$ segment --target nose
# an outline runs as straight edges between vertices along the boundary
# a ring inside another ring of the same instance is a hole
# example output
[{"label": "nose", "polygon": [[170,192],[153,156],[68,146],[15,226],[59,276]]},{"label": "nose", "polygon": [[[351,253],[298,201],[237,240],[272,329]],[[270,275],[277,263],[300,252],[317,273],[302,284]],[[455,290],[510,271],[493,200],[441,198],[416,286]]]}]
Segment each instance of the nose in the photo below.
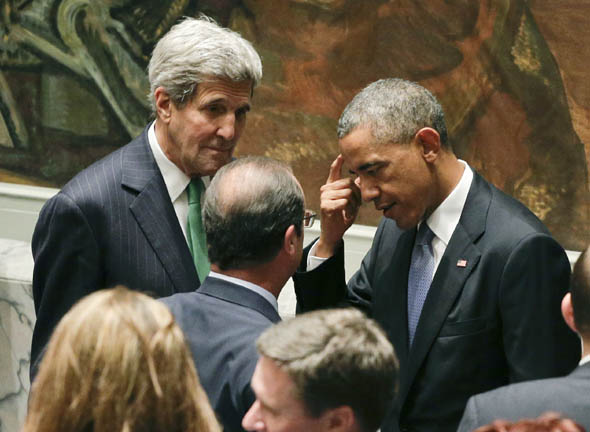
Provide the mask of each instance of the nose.
[{"label": "nose", "polygon": [[217,135],[223,138],[227,141],[229,141],[233,139],[235,135],[235,125],[236,121],[234,113],[229,113],[224,116],[219,127],[217,131]]},{"label": "nose", "polygon": [[250,431],[260,432],[265,430],[264,424],[260,417],[259,412],[260,407],[257,399],[250,408],[245,415],[242,420],[242,426],[245,430]]},{"label": "nose", "polygon": [[355,179],[355,183],[360,190],[363,201],[368,202],[375,200],[379,196],[380,192],[379,189],[375,183],[367,179],[361,180],[360,176]]}]

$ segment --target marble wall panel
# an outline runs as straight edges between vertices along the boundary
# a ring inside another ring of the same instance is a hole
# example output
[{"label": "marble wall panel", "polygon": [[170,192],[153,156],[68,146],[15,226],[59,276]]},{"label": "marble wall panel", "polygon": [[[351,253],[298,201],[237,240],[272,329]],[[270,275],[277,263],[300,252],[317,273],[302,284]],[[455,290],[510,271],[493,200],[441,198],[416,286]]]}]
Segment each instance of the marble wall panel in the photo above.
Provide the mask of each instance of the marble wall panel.
[{"label": "marble wall panel", "polygon": [[31,287],[31,282],[33,263],[29,244],[25,242],[0,239],[0,432],[14,432],[20,430],[26,414],[27,401],[30,384],[29,379],[30,349],[33,325],[35,318]]}]

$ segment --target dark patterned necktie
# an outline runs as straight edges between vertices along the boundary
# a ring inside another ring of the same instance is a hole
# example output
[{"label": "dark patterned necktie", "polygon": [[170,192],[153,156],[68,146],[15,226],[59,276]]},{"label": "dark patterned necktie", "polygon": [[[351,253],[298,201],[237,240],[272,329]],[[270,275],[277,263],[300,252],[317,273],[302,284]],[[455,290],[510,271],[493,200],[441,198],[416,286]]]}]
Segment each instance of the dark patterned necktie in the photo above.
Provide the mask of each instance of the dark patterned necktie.
[{"label": "dark patterned necktie", "polygon": [[431,283],[434,269],[434,257],[431,242],[435,235],[424,221],[417,234],[412,254],[408,282],[408,319],[409,341],[411,346],[413,341],[416,329],[424,303],[426,297]]}]

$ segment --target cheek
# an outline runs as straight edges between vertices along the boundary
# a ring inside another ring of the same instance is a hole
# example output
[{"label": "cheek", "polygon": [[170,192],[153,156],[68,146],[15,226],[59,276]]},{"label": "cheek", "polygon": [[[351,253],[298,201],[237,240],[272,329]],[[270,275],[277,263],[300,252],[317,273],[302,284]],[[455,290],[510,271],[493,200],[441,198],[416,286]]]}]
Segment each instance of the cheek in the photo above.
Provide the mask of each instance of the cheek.
[{"label": "cheek", "polygon": [[206,130],[201,128],[194,128],[186,133],[185,132],[183,151],[188,157],[193,158],[199,155],[202,146],[206,143],[212,139],[212,135]]}]

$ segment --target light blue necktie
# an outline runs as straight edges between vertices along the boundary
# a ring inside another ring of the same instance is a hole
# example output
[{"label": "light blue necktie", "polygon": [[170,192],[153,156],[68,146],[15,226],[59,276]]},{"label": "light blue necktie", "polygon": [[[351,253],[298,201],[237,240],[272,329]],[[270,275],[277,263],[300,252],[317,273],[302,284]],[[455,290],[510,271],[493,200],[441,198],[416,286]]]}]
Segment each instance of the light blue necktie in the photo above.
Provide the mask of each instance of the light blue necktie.
[{"label": "light blue necktie", "polygon": [[411,347],[424,302],[426,297],[431,283],[434,269],[434,257],[431,242],[435,235],[424,221],[418,231],[412,254],[408,282],[408,319],[409,341]]},{"label": "light blue necktie", "polygon": [[207,252],[206,235],[202,222],[201,207],[201,197],[205,188],[201,177],[192,178],[187,189],[189,207],[187,223],[187,237],[189,248],[191,252],[201,284],[207,276],[210,270],[210,265]]}]

